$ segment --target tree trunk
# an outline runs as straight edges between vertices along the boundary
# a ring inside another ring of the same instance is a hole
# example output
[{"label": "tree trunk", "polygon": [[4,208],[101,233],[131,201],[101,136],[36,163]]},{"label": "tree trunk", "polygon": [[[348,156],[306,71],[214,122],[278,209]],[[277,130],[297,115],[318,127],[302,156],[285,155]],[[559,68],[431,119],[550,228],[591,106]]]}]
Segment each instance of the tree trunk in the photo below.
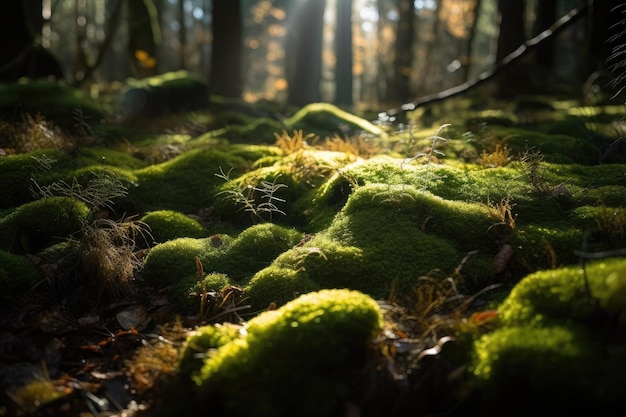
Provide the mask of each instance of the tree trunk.
[{"label": "tree trunk", "polygon": [[353,64],[352,41],[352,0],[342,0],[337,2],[336,32],[335,39],[335,52],[336,58],[335,77],[336,87],[335,102],[340,105],[346,105],[351,106],[353,103]]},{"label": "tree trunk", "polygon": [[36,78],[50,76],[58,78],[63,78],[62,68],[58,60],[46,49],[35,43],[41,32],[41,26],[43,22],[41,16],[41,0],[28,3],[21,1],[8,1],[3,3],[0,15],[0,81],[9,82],[15,81],[22,77]]},{"label": "tree trunk", "polygon": [[226,97],[240,97],[243,90],[241,71],[242,51],[242,32],[243,28],[241,14],[241,0],[213,0],[212,5],[212,23],[213,37],[211,57],[210,80],[210,85],[212,93]]},{"label": "tree trunk", "polygon": [[477,23],[478,23],[481,6],[481,0],[476,0],[472,11],[473,15],[473,23],[470,29],[467,41],[466,48],[466,55],[463,63],[463,78],[466,83],[470,78],[470,74],[474,60],[474,53],[473,48],[478,27]]},{"label": "tree trunk", "polygon": [[288,103],[297,106],[301,106],[321,100],[320,84],[321,78],[321,57],[322,51],[323,17],[326,0],[303,0],[299,2],[290,2],[287,17],[290,22],[288,28],[288,36],[286,52],[287,68],[287,77],[289,88]]},{"label": "tree trunk", "polygon": [[[557,0],[542,0],[537,3],[537,14],[533,36],[538,34],[547,29],[556,21],[557,13]],[[552,70],[554,66],[554,55],[555,51],[554,47],[555,43],[553,38],[550,38],[540,45],[535,52],[535,62],[540,66],[548,70]]]},{"label": "tree trunk", "polygon": [[412,97],[410,85],[411,74],[413,53],[414,29],[415,14],[414,9],[414,2],[411,0],[400,0],[398,5],[399,13],[399,19],[396,38],[396,50],[394,67],[395,72],[392,101],[404,102],[408,100]]},{"label": "tree trunk", "polygon": [[[524,0],[498,0],[498,8],[500,16],[500,29],[498,40],[496,58],[496,62],[501,62],[512,52],[524,44],[525,40],[524,31]],[[498,94],[501,98],[510,98],[522,93],[526,92],[530,82],[530,75],[522,67],[518,61],[506,67],[499,73]]]},{"label": "tree trunk", "polygon": [[127,2],[128,20],[128,52],[131,57],[132,69],[136,76],[140,78],[151,76],[157,74],[156,58],[155,60],[158,34],[158,19],[156,15],[156,9],[151,0],[134,0]]},{"label": "tree trunk", "polygon": [[[186,69],[186,60],[187,40],[186,25],[185,21],[184,0],[178,0],[177,5],[177,12],[179,24],[179,69]],[[220,0],[213,0],[218,1]]]}]

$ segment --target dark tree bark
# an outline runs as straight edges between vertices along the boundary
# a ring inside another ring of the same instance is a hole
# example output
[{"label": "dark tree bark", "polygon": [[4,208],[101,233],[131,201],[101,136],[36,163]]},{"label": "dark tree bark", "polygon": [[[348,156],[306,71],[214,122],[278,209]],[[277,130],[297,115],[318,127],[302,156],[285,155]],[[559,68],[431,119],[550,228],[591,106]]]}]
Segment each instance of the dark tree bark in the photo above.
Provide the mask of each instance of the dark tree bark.
[{"label": "dark tree bark", "polygon": [[186,60],[187,38],[187,32],[185,20],[184,0],[178,0],[177,7],[177,12],[179,24],[179,43],[180,47],[179,54],[179,69],[186,69]]},{"label": "dark tree bark", "polygon": [[622,1],[616,0],[589,0],[590,15],[590,34],[588,67],[586,77],[594,71],[606,69],[610,66],[609,59],[617,47],[626,43],[626,36],[615,36],[626,30],[626,22],[625,18],[626,10]]},{"label": "dark tree bark", "polygon": [[159,35],[159,23],[155,7],[151,0],[134,0],[132,1],[127,1],[128,21],[128,32],[129,36],[128,45],[128,52],[131,57],[132,69],[136,76],[141,78],[151,76],[157,74],[157,68],[155,58]]},{"label": "dark tree bark", "polygon": [[242,51],[243,40],[242,35],[243,27],[241,13],[241,0],[212,0],[212,22],[213,38],[211,56],[210,83],[212,93],[226,97],[241,97],[243,86],[241,73]]},{"label": "dark tree bark", "polygon": [[[498,0],[498,8],[500,16],[500,30],[498,38],[496,58],[496,62],[501,62],[511,53],[525,43],[524,26],[525,21],[524,16],[525,5],[523,0]],[[530,84],[529,73],[522,68],[519,62],[518,62],[503,68],[499,76],[498,89],[498,95],[503,98],[509,98],[525,92]]]},{"label": "dark tree bark", "polygon": [[337,2],[337,10],[335,43],[336,65],[335,72],[336,92],[335,103],[342,105],[353,105],[353,64],[352,41],[352,0],[343,0]]},{"label": "dark tree bark", "polygon": [[463,77],[464,81],[468,81],[470,77],[470,72],[474,59],[473,58],[473,47],[477,30],[477,24],[481,8],[481,0],[475,0],[474,7],[472,11],[473,15],[473,23],[470,30],[467,42],[465,62],[463,62]]},{"label": "dark tree bark", "polygon": [[63,78],[63,73],[61,65],[51,53],[35,42],[40,33],[43,22],[41,18],[41,0],[28,3],[21,1],[10,1],[3,3],[0,15],[0,81],[12,82],[22,77],[36,78],[50,76],[57,78]]},{"label": "dark tree bark", "polygon": [[286,53],[287,80],[289,86],[288,103],[297,106],[301,106],[321,100],[320,86],[323,25],[323,17],[326,0],[303,0],[299,2],[289,2],[289,8],[287,12],[287,19],[289,20]]},{"label": "dark tree bark", "polygon": [[[542,0],[537,3],[536,20],[533,35],[536,35],[549,28],[556,21],[557,13],[557,0]],[[535,61],[539,66],[549,70],[553,69],[554,63],[555,43],[553,38],[550,38],[540,45],[535,52]]]},{"label": "dark tree bark", "polygon": [[412,97],[410,85],[413,52],[414,30],[415,15],[414,8],[414,2],[411,0],[399,0],[398,8],[400,17],[399,18],[396,40],[395,65],[395,73],[393,89],[393,101],[404,102]]}]

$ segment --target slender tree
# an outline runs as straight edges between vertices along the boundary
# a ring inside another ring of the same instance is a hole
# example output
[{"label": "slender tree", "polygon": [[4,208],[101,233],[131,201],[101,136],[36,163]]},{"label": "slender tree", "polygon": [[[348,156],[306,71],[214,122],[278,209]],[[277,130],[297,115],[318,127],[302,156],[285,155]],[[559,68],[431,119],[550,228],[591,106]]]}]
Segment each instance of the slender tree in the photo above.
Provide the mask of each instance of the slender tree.
[{"label": "slender tree", "polygon": [[335,46],[336,63],[335,72],[336,91],[335,102],[341,105],[353,105],[353,62],[352,39],[352,12],[353,0],[342,0],[337,2]]},{"label": "slender tree", "polygon": [[230,97],[240,97],[243,89],[241,72],[242,50],[242,34],[243,28],[241,12],[241,0],[213,0],[212,5],[212,23],[213,37],[211,57],[210,78],[211,91],[215,94]]},{"label": "slender tree", "polygon": [[[533,35],[536,35],[549,28],[556,21],[557,13],[557,0],[542,0],[537,3],[535,27],[534,26]],[[539,66],[549,70],[553,69],[554,63],[554,49],[555,45],[554,38],[550,38],[540,45],[535,53],[535,61]]]},{"label": "slender tree", "polygon": [[413,0],[398,0],[399,20],[397,30],[395,52],[395,73],[393,91],[393,101],[404,102],[412,97],[410,85],[411,74],[413,53],[413,48],[415,33],[414,25],[415,19],[414,4]]},{"label": "slender tree", "polygon": [[63,78],[63,72],[60,64],[54,56],[37,42],[43,22],[41,16],[41,0],[29,2],[19,1],[11,1],[3,3],[0,15],[0,81],[14,81],[22,77],[29,77],[34,78],[48,76],[53,76],[59,78]]},{"label": "slender tree", "polygon": [[286,52],[286,68],[289,90],[287,102],[292,105],[299,106],[322,100],[320,90],[323,29],[323,18],[326,2],[325,0],[302,0],[298,2],[289,2],[287,11],[288,29]]},{"label": "slender tree", "polygon": [[155,59],[157,46],[160,42],[160,30],[158,17],[156,8],[152,0],[135,0],[126,2],[128,15],[128,51],[131,58],[132,70],[135,75],[141,77],[151,76],[157,73],[157,68]]},{"label": "slender tree", "polygon": [[[524,30],[525,16],[524,12],[525,8],[524,0],[498,0],[498,7],[500,18],[500,29],[498,39],[496,57],[496,62],[501,62],[511,53],[524,44],[525,40]],[[504,98],[514,96],[523,92],[530,85],[527,73],[521,67],[519,61],[502,69],[498,84],[498,95]]]}]

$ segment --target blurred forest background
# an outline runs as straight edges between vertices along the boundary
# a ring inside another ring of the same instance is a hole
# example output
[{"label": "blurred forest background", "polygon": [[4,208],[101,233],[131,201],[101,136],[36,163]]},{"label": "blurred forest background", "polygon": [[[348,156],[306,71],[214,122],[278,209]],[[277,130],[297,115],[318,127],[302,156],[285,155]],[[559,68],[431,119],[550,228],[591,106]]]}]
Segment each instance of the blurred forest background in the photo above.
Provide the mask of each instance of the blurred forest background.
[{"label": "blurred forest background", "polygon": [[[498,70],[499,78],[493,94],[504,97],[538,93],[584,96],[591,85],[604,89],[614,79],[612,57],[622,59],[615,36],[623,30],[625,9],[615,0],[260,0],[32,0],[3,2],[0,20],[0,82],[11,82],[23,77],[53,76],[90,91],[94,97],[129,77],[141,78],[184,68],[207,81],[212,94],[240,98],[252,103],[264,100],[299,105],[323,100],[354,109],[388,108],[483,77],[485,72]],[[515,51],[524,55],[501,72],[498,63],[507,61]]]}]

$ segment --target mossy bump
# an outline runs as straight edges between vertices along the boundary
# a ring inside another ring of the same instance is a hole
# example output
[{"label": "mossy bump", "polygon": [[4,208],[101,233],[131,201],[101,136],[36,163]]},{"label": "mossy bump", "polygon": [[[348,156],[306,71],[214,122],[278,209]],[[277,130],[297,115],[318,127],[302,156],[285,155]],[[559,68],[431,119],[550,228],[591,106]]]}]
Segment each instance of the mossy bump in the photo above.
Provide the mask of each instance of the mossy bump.
[{"label": "mossy bump", "polygon": [[369,357],[371,337],[382,327],[382,317],[377,303],[371,298],[357,291],[338,289],[308,293],[275,310],[265,312],[249,321],[244,328],[243,335],[221,346],[207,357],[201,371],[193,377],[199,388],[200,410],[223,411],[226,415],[255,417],[268,416],[328,416],[339,411],[351,393],[355,379],[366,365]]}]

